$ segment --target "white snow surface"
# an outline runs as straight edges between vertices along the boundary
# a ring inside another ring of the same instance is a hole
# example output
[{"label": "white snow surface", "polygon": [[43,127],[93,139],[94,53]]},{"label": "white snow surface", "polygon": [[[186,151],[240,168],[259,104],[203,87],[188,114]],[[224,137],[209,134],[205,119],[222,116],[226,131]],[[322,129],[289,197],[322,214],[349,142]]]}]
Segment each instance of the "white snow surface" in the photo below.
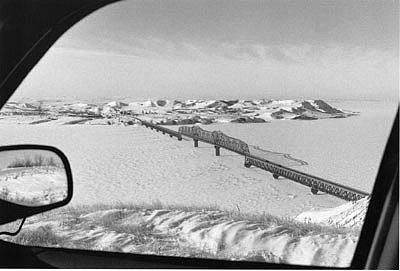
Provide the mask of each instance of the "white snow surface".
[{"label": "white snow surface", "polygon": [[327,225],[341,227],[355,227],[360,228],[362,227],[370,199],[370,197],[366,197],[354,202],[350,202],[336,207],[323,210],[313,211],[307,211],[302,213],[296,217],[296,220],[301,221],[299,222],[316,223]]},{"label": "white snow surface", "polygon": [[[193,148],[193,142],[189,140],[178,141],[140,126],[109,125],[60,125],[78,118],[64,115],[55,120],[33,125],[26,125],[39,118],[32,116],[5,116],[0,119],[3,130],[0,136],[3,145],[23,143],[53,145],[64,151],[70,161],[74,179],[74,196],[70,205],[75,206],[82,204],[95,205],[100,203],[111,204],[120,202],[128,204],[150,203],[156,201],[166,204],[192,206],[216,206],[223,211],[239,210],[244,213],[257,214],[265,213],[282,217],[296,218],[301,222],[311,222],[334,226],[358,228],[361,224],[369,199],[364,199],[354,203],[349,203],[327,194],[313,195],[308,188],[283,178],[276,180],[269,173],[254,167],[248,169],[243,166],[244,157],[225,150],[221,150],[221,156],[216,157],[213,146],[201,143],[198,148]],[[342,103],[341,108],[351,108],[362,113],[355,118],[323,119],[316,121],[276,121],[266,124],[245,124],[221,123],[201,126],[208,130],[220,130],[227,134],[264,149],[289,154],[308,163],[296,169],[361,190],[371,192],[384,148],[398,103],[391,107],[374,102],[361,103]],[[164,235],[172,232],[185,244],[204,248],[211,251],[224,251],[233,258],[241,259],[253,253],[263,253],[271,261],[285,261],[290,263],[347,266],[352,259],[358,236],[348,235],[312,235],[293,237],[278,225],[260,225],[246,221],[233,221],[220,215],[219,211],[199,212],[159,210],[126,216],[126,225],[136,225],[138,219],[152,225]],[[124,251],[138,251],[137,246],[131,242],[132,234],[107,231],[97,225],[91,228],[59,229],[60,233],[84,242],[95,241],[99,250],[114,245]],[[98,124],[110,121],[120,124],[117,118],[91,119]],[[275,106],[266,101],[262,101],[266,116]],[[106,213],[92,213],[93,219],[103,217]]]},{"label": "white snow surface", "polygon": [[[332,234],[312,230],[302,234],[296,233],[296,227],[307,227],[307,225],[286,224],[280,225],[275,222],[263,223],[250,221],[246,219],[233,219],[223,211],[213,210],[205,210],[185,211],[165,209],[143,209],[135,210],[114,208],[102,211],[96,211],[77,217],[64,212],[64,220],[60,222],[51,220],[56,214],[49,217],[47,221],[31,219],[23,229],[30,230],[51,224],[52,230],[55,234],[68,240],[69,246],[79,248],[80,244],[85,243],[87,247],[100,250],[110,250],[117,249],[124,252],[154,254],[186,256],[193,256],[191,251],[206,252],[209,256],[233,260],[246,260],[305,265],[345,267],[349,266],[356,246],[358,237],[356,233],[352,231]],[[146,238],[138,242],[134,229],[138,227],[145,231]],[[115,218],[111,226],[104,225],[101,221],[109,221]],[[158,249],[154,249],[152,244],[156,240]],[[69,223],[78,219],[79,223]],[[132,230],[114,230],[123,228]],[[176,252],[176,247],[182,248]]]},{"label": "white snow surface", "polygon": [[222,252],[228,255],[233,255],[238,258],[260,253],[268,257],[268,261],[274,261],[280,263],[284,263],[304,265],[331,266],[339,266],[344,267],[349,266],[356,244],[356,236],[336,235],[338,236],[313,234],[305,236],[293,236],[290,229],[284,227],[279,225],[271,225],[267,226],[246,221],[233,221],[222,217],[219,219],[212,219],[222,215],[217,211],[204,212],[200,213],[196,212],[187,212],[158,210],[153,212],[146,220],[158,230],[165,233],[173,231],[178,234],[179,238],[185,240],[190,246],[199,248],[214,253]]},{"label": "white snow surface", "polygon": [[[200,142],[199,148],[193,148],[193,142],[187,140],[179,141],[155,132],[142,126],[104,125],[98,124],[119,123],[114,119],[95,119],[87,121],[97,125],[58,125],[77,119],[73,117],[60,117],[59,119],[34,125],[26,125],[36,119],[26,116],[4,116],[0,121],[3,128],[0,138],[2,144],[38,144],[53,145],[64,151],[71,163],[75,188],[71,204],[95,204],[100,202],[109,203],[121,201],[136,203],[158,201],[167,204],[209,205],[218,206],[222,209],[235,210],[239,207],[243,212],[264,213],[292,217],[313,209],[318,210],[336,207],[343,204],[343,200],[326,194],[312,195],[309,188],[283,178],[275,180],[270,173],[254,167],[248,169],[243,166],[244,157],[222,149],[220,157],[216,157],[212,146]],[[360,104],[340,105],[344,108],[354,108],[363,114],[353,118],[331,119],[315,121],[278,121],[265,124],[245,124],[221,123],[201,126],[208,130],[220,130],[228,135],[238,138],[250,144],[272,152],[287,153],[293,157],[309,163],[295,169],[368,192],[371,192],[391,124],[388,107],[368,103],[360,107]],[[389,113],[379,113],[379,108],[384,108]],[[22,123],[16,124],[15,119]]]}]

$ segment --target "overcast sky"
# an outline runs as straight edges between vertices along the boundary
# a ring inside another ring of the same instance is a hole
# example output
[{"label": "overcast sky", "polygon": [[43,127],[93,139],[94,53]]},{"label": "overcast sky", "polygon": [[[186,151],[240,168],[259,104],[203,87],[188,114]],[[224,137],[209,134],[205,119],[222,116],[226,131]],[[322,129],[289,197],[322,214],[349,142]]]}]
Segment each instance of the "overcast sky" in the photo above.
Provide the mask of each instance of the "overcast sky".
[{"label": "overcast sky", "polygon": [[204,1],[173,1],[169,0],[147,1],[129,0],[110,5],[90,15],[71,29],[57,42],[26,79],[16,93],[18,97],[63,97],[84,98],[113,97],[186,99],[191,98],[254,98],[393,99],[398,100],[399,76],[398,72],[399,50],[399,13],[398,1],[303,1],[299,0],[287,1]]}]

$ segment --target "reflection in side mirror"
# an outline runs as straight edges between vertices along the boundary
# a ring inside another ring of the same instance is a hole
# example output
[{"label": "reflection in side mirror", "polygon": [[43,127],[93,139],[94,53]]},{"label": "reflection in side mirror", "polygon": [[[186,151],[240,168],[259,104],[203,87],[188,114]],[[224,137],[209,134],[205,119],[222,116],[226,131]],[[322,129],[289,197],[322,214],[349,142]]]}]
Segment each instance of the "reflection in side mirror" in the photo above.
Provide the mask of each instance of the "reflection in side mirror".
[{"label": "reflection in side mirror", "polygon": [[0,146],[0,225],[62,206],[67,204],[72,199],[72,174],[68,160],[62,152],[54,147],[37,145],[17,145],[13,146]]},{"label": "reflection in side mirror", "polygon": [[67,196],[68,189],[66,172],[62,161],[58,155],[53,152],[45,150],[26,149],[28,150],[13,150],[0,152],[0,199],[21,205],[28,206],[41,206],[55,203],[63,201]]}]

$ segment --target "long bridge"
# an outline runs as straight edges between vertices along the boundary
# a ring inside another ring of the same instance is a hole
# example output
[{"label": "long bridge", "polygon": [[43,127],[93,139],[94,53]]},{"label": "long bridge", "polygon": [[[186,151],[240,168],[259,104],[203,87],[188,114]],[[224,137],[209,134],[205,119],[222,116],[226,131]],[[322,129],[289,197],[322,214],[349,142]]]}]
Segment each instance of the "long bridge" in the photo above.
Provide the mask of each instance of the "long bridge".
[{"label": "long bridge", "polygon": [[178,132],[147,121],[135,118],[144,126],[152,130],[159,131],[172,137],[176,137],[180,142],[182,139],[182,135],[193,139],[194,143],[194,147],[198,147],[198,141],[214,145],[216,156],[220,156],[220,147],[244,156],[245,157],[244,166],[249,169],[252,166],[259,168],[272,173],[274,178],[277,179],[281,176],[300,184],[310,187],[313,194],[316,194],[320,191],[348,201],[355,201],[370,195],[368,193],[346,186],[306,173],[284,166],[272,161],[251,154],[250,152],[249,145],[243,141],[229,136],[220,131],[208,131],[196,126],[189,127],[187,126],[183,126],[179,127]]}]

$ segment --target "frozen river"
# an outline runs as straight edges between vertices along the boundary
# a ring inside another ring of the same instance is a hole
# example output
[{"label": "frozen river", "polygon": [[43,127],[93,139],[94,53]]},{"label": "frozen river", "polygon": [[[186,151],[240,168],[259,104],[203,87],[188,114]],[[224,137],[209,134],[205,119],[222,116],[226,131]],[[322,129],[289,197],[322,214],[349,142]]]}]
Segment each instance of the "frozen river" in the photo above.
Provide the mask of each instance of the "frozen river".
[{"label": "frozen river", "polygon": [[[71,204],[88,204],[117,202],[132,203],[152,202],[159,201],[165,204],[216,206],[223,209],[232,209],[246,212],[261,213],[265,212],[283,216],[294,216],[306,210],[337,206],[345,202],[327,194],[311,195],[309,188],[285,179],[274,180],[271,174],[256,168],[247,169],[243,165],[244,157],[222,149],[221,156],[216,158],[213,146],[200,143],[199,148],[193,148],[193,141],[178,141],[140,126],[60,125],[42,123],[34,125],[2,124],[2,132],[0,138],[2,145],[27,143],[53,145],[62,150],[70,160],[74,179],[74,196]],[[215,124],[202,127],[208,130],[220,130],[231,136],[239,138],[250,144],[271,151],[289,153],[292,157],[307,161],[309,165],[297,166],[296,169],[368,192],[371,191],[385,144],[393,121],[397,104],[389,104],[374,102],[354,102],[338,103],[332,102],[332,106],[361,112],[360,116],[341,119],[332,119],[309,121],[274,121],[270,123],[252,124]]]}]

